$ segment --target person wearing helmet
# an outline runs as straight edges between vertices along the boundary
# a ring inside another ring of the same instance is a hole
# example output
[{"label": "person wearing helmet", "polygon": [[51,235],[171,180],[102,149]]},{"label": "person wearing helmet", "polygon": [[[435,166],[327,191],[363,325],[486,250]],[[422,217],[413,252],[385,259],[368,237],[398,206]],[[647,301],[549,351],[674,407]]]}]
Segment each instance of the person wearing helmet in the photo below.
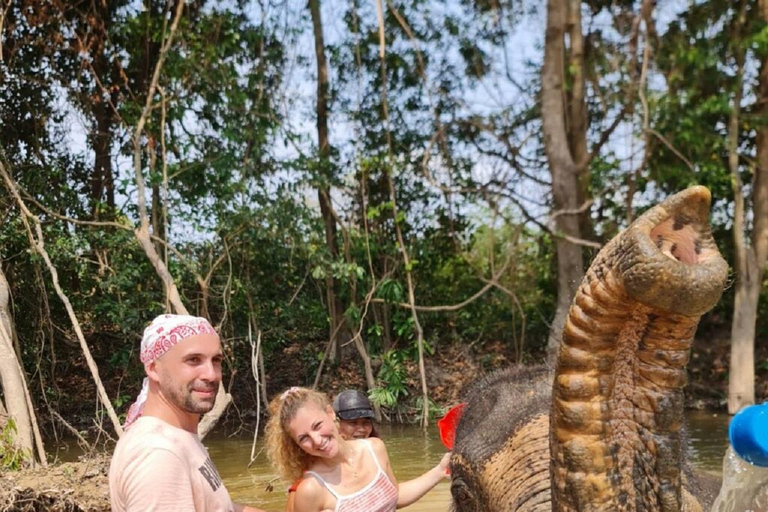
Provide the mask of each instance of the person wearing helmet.
[{"label": "person wearing helmet", "polygon": [[374,422],[375,415],[368,397],[360,391],[356,390],[345,390],[335,397],[333,404],[333,408],[340,423],[340,432],[343,437],[350,439],[364,439],[370,437],[380,437]]},{"label": "person wearing helmet", "polygon": [[[375,415],[370,401],[366,395],[358,390],[351,389],[343,391],[333,399],[333,409],[339,422],[339,432],[342,437],[348,440],[372,437],[381,438],[374,422]],[[444,478],[448,477],[448,469],[451,453],[447,452],[437,465],[425,473],[411,480],[398,484],[398,490],[397,509],[402,508],[412,504],[422,497],[433,488]],[[303,479],[298,479],[289,489],[289,494],[285,512],[294,512],[294,506],[296,489]]]}]

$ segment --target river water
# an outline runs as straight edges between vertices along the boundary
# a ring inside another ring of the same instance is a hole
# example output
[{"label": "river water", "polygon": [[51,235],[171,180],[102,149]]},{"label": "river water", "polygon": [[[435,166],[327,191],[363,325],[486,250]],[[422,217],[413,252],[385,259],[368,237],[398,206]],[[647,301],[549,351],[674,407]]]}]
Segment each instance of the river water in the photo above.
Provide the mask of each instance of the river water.
[{"label": "river water", "polygon": [[[269,510],[279,511],[284,510],[287,484],[275,479],[276,475],[269,464],[264,453],[260,453],[251,467],[247,469],[253,440],[241,437],[214,437],[206,438],[205,442],[224,482],[235,500]],[[425,435],[418,426],[391,426],[383,425],[381,435],[386,443],[393,468],[398,481],[403,481],[416,477],[438,463],[445,451],[441,443],[435,426],[431,426]],[[694,467],[719,475],[722,470],[722,462],[727,444],[727,428],[729,416],[723,413],[717,414],[695,411],[688,414],[691,453],[689,459]],[[410,512],[447,511],[450,501],[450,487],[448,480],[444,480],[421,500],[403,510]],[[262,446],[261,438],[257,445],[257,453]],[[273,491],[267,490],[271,483]]]}]

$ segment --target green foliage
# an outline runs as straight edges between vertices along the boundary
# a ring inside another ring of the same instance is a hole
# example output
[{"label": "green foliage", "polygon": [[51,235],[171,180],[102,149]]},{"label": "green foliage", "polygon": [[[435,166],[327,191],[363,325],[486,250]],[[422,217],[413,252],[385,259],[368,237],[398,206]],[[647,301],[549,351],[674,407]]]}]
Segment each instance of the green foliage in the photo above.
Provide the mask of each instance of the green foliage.
[{"label": "green foliage", "polygon": [[[434,419],[444,416],[445,410],[434,402],[431,398],[428,398],[428,416],[430,419]],[[421,417],[424,406],[424,400],[423,395],[420,395],[415,398],[415,406],[418,411],[419,416]]]},{"label": "green foliage", "polygon": [[7,471],[16,471],[22,469],[31,460],[31,453],[18,447],[15,442],[17,431],[14,419],[9,417],[0,430],[0,470]]},{"label": "green foliage", "polygon": [[[483,348],[501,343],[512,360],[540,362],[557,297],[555,243],[543,227],[551,210],[550,175],[543,146],[540,104],[541,48],[516,48],[545,15],[542,6],[512,1],[392,2],[385,13],[386,51],[382,70],[375,4],[357,1],[329,6],[343,15],[326,44],[329,61],[329,157],[321,156],[315,140],[315,61],[301,46],[311,30],[305,6],[264,12],[242,2],[218,3],[205,0],[188,3],[161,71],[139,158],[154,235],[165,236],[175,252],[156,243],[188,309],[222,324],[228,370],[250,375],[249,324],[258,325],[267,360],[298,359],[307,372],[303,375],[270,375],[270,379],[312,379],[327,345],[329,313],[326,284],[332,277],[338,302],[351,331],[360,331],[371,357],[382,361],[372,399],[389,408],[422,407],[405,372],[419,358],[414,316],[408,307],[408,277],[412,278],[417,306],[452,306],[472,297],[495,276],[499,284],[460,308],[418,312],[427,356],[455,343],[471,346],[483,365]],[[130,135],[147,99],[149,81],[168,29],[169,2],[118,2],[11,2],[4,25],[0,99],[0,156],[23,189],[28,206],[40,217],[48,251],[117,407],[124,408],[143,375],[137,360],[138,335],[150,319],[167,308],[165,289],[132,232],[139,221]],[[733,38],[734,6],[713,0],[681,6],[658,34],[640,38],[653,44],[642,104],[636,89],[641,64],[627,51],[637,2],[597,0],[583,3],[589,146],[596,143],[618,118],[629,139],[611,137],[590,162],[585,179],[596,240],[606,241],[626,225],[628,218],[664,195],[696,183],[710,187],[715,198],[714,233],[724,255],[732,262],[732,186],[725,145],[734,89],[734,54],[744,48],[748,60],[740,143],[742,181],[752,183],[757,130],[768,122],[752,103],[759,58],[767,52],[768,31],[751,1],[742,39]],[[47,401],[85,408],[86,401],[73,396],[60,374],[79,374],[84,367],[67,312],[51,286],[48,271],[33,250],[10,194],[0,195],[0,259],[10,284],[24,367],[40,378]],[[318,189],[329,189],[337,226],[337,248],[328,248],[325,223],[317,204]],[[701,328],[727,329],[734,298],[729,291]],[[567,63],[563,94],[570,100],[578,67]],[[762,299],[757,329],[760,337],[768,332],[766,302]],[[81,221],[111,221],[118,226],[97,226],[63,221],[62,215]],[[411,262],[406,266],[395,229],[400,231]],[[653,136],[643,129],[646,105]],[[647,160],[635,156],[647,148]]]},{"label": "green foliage", "polygon": [[371,390],[371,399],[383,406],[390,408],[394,408],[400,404],[402,398],[408,396],[408,387],[407,382],[408,376],[405,364],[406,359],[408,358],[406,354],[398,350],[392,350],[385,353],[381,356],[382,365],[378,375],[378,379],[381,385]]}]

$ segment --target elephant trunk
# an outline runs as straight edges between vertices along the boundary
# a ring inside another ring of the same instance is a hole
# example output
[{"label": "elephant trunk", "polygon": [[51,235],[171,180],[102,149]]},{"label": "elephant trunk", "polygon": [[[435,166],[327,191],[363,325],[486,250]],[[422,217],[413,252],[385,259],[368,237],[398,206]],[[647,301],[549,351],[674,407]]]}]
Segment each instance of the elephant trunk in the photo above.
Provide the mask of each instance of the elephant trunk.
[{"label": "elephant trunk", "polygon": [[693,187],[673,196],[639,217],[632,225],[602,249],[587,272],[570,309],[559,351],[553,389],[550,444],[553,511],[683,511],[682,460],[683,388],[686,382],[685,370],[698,320],[719,301],[729,271],[714,242],[708,224],[711,195],[705,187]]}]

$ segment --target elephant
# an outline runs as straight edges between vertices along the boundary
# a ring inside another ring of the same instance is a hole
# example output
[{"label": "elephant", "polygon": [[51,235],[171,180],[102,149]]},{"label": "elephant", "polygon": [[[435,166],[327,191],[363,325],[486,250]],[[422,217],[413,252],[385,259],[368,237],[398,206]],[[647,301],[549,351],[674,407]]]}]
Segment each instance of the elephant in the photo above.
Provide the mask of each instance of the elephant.
[{"label": "elephant", "polygon": [[718,491],[714,477],[695,475],[685,463],[686,445],[683,390],[692,342],[700,317],[720,300],[730,269],[716,247],[708,221],[712,195],[706,187],[696,186],[678,193],[648,210],[600,250],[584,277],[571,304],[559,346],[555,368],[511,368],[483,377],[466,392],[464,412],[457,426],[450,466],[452,503],[454,512],[631,512],[707,512]]}]

